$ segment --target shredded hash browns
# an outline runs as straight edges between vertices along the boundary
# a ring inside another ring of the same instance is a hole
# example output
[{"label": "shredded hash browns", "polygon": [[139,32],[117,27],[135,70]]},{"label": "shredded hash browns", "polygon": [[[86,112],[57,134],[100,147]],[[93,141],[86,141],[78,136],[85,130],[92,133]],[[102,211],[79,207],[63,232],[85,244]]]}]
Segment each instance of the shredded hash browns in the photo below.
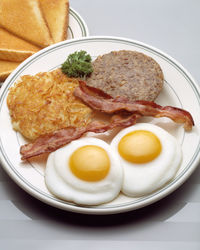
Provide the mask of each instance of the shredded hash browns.
[{"label": "shredded hash browns", "polygon": [[70,126],[81,127],[85,127],[91,120],[92,114],[92,110],[84,104],[72,94],[74,90],[79,84],[78,80],[73,78],[69,78],[62,73],[60,69],[57,69],[50,72],[39,73],[33,76],[29,75],[22,76],[20,80],[10,89],[7,99],[7,104],[10,112],[13,128],[18,131],[28,139],[33,140],[42,135],[53,132],[53,131]]}]

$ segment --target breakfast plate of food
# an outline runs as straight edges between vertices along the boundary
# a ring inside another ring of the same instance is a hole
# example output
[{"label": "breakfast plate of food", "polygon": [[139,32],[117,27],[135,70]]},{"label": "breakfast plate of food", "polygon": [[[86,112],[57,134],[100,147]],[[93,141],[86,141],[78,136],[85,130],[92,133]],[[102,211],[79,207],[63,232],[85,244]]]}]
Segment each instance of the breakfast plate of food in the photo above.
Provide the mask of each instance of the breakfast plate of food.
[{"label": "breakfast plate of food", "polygon": [[153,203],[167,196],[183,184],[190,176],[199,164],[200,156],[200,90],[191,75],[174,59],[160,50],[141,42],[125,38],[104,36],[94,36],[60,42],[43,49],[26,59],[5,81],[0,92],[0,153],[1,165],[12,179],[23,189],[31,195],[49,205],[68,211],[87,214],[112,214],[135,210]]}]

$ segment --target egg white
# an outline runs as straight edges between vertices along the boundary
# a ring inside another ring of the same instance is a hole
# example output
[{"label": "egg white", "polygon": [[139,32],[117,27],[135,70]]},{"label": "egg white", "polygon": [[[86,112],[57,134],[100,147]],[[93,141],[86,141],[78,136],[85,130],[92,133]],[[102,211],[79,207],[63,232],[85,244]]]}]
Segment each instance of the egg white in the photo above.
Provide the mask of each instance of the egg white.
[{"label": "egg white", "polygon": [[[122,191],[125,195],[133,197],[137,197],[147,195],[153,192],[162,187],[172,179],[175,175],[179,168],[182,158],[181,147],[173,136],[163,129],[157,126],[152,124],[143,123],[139,123],[135,125],[122,130],[114,137],[111,143],[111,146],[115,152],[120,156],[120,160],[123,167],[124,173],[124,177],[122,187]],[[146,130],[154,133],[158,137],[160,141],[162,146],[162,150],[158,157],[151,161],[147,163],[140,163],[142,164],[132,163],[127,161],[121,157],[118,151],[118,145],[122,137],[126,135],[126,134],[136,130]]]},{"label": "egg white", "polygon": [[[75,203],[85,205],[96,205],[108,202],[114,199],[119,193],[121,189],[123,177],[123,171],[119,159],[118,155],[111,149],[110,145],[103,141],[99,139],[95,138],[88,138],[86,137],[81,139],[73,141],[67,145],[50,154],[48,158],[45,173],[45,181],[46,185],[50,192],[59,198],[63,199],[63,200],[75,202]],[[71,171],[69,165],[69,159],[72,153],[77,149],[86,145],[94,145],[102,147],[107,153],[109,157],[110,161],[110,169],[108,175],[103,179],[99,181],[92,182],[88,182],[80,179],[75,176]]]}]

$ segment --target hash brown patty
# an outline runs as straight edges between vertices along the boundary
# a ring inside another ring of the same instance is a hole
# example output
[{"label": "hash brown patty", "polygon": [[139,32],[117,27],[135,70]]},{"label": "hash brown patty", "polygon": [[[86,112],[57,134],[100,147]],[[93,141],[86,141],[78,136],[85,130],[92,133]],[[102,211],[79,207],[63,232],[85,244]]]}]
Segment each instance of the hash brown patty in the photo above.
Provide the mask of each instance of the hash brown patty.
[{"label": "hash brown patty", "polygon": [[7,99],[7,103],[10,113],[13,128],[18,131],[28,139],[33,140],[40,136],[68,126],[73,126],[78,127],[85,126],[90,122],[92,115],[92,110],[84,104],[77,98],[73,94],[74,90],[79,84],[78,80],[73,78],[69,78],[62,73],[60,69],[57,69],[50,72],[45,72],[39,73],[33,76],[29,75],[25,75],[20,78],[10,90]]},{"label": "hash brown patty", "polygon": [[102,90],[113,97],[124,96],[130,100],[134,101],[139,100],[154,101],[162,89],[163,87],[164,77],[161,68],[157,62],[152,58],[142,53],[134,51],[124,50],[119,51],[113,51],[107,54],[98,57],[93,63],[93,71],[91,75],[87,79],[87,85],[98,88]]}]

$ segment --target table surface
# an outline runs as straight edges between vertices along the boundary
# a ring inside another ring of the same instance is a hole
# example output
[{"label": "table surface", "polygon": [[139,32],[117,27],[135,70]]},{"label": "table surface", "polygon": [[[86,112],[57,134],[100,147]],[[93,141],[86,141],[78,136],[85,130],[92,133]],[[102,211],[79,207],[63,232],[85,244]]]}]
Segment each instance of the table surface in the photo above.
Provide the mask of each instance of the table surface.
[{"label": "table surface", "polygon": [[[124,249],[150,250],[163,249],[200,250],[200,169],[199,166],[189,179],[175,192],[158,202],[145,208],[123,214],[105,216],[83,215],[66,212],[49,206],[37,200],[26,193],[11,180],[0,166],[0,249],[4,250],[17,249],[41,249],[45,250],[60,249],[97,249],[113,250]],[[77,11],[83,18],[88,26],[91,35],[107,35],[124,37],[134,39],[156,47],[170,55],[181,63],[200,84],[199,60],[200,56],[200,0],[125,0],[121,1],[111,0],[71,0],[71,7]]]}]

